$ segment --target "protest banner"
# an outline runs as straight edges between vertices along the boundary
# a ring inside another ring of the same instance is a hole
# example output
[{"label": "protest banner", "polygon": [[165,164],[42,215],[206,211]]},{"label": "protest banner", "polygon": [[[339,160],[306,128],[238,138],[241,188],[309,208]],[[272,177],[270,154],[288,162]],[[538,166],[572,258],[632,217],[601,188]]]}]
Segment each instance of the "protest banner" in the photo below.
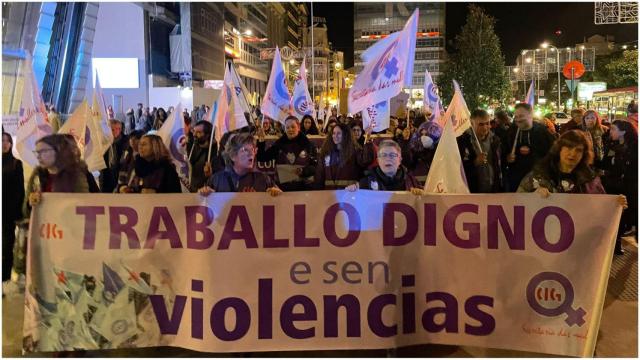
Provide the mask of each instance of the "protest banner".
[{"label": "protest banner", "polygon": [[616,196],[552,194],[547,200],[533,194],[441,195],[417,196],[402,192],[357,191],[288,192],[274,198],[262,193],[215,193],[206,198],[193,194],[43,194],[41,203],[32,211],[26,298],[24,335],[30,351],[141,347],[166,345],[211,352],[235,352],[334,349],[379,349],[426,343],[447,344],[521,350],[571,356],[593,356],[621,208]]}]

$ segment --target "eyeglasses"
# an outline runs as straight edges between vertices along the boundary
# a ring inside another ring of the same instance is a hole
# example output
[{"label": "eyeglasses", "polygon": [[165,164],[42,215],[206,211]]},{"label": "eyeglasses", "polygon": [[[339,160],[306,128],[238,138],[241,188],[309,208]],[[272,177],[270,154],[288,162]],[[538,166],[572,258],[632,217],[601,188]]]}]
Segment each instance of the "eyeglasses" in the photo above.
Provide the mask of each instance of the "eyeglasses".
[{"label": "eyeglasses", "polygon": [[255,153],[256,149],[255,147],[251,146],[247,146],[239,149],[238,152],[240,154],[251,154]]},{"label": "eyeglasses", "polygon": [[400,155],[396,153],[378,153],[378,158],[384,158],[395,159],[399,157]]},{"label": "eyeglasses", "polygon": [[44,153],[52,151],[55,151],[55,149],[42,149],[40,150],[34,150],[33,153],[35,156],[42,155]]}]

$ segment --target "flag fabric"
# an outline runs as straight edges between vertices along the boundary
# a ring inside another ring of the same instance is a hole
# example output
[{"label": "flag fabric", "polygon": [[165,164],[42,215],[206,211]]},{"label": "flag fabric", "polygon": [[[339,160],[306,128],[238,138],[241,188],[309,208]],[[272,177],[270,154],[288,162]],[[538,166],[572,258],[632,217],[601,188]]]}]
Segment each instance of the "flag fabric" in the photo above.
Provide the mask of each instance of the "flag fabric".
[{"label": "flag fabric", "polygon": [[270,76],[265,94],[261,106],[261,112],[274,120],[281,122],[284,126],[284,119],[291,114],[290,105],[291,101],[286,81],[286,75],[282,66],[281,58],[279,49],[277,46],[276,49]]},{"label": "flag fabric", "polygon": [[68,134],[72,135],[76,142],[80,151],[81,156],[84,158],[86,132],[88,120],[91,113],[87,102],[85,99],[74,111],[70,117],[57,132],[61,134]]},{"label": "flag fabric", "polygon": [[438,144],[425,184],[424,190],[429,193],[469,194],[469,190],[467,184],[457,143],[452,121],[446,121],[444,128],[443,133]]},{"label": "flag fabric", "polygon": [[[83,283],[84,279],[84,275],[53,267],[53,269],[56,298],[64,300],[72,303],[76,303],[81,292],[84,288]],[[59,308],[57,312],[60,312]]]},{"label": "flag fabric", "polygon": [[533,108],[535,100],[534,81],[535,80],[532,80],[526,96],[525,102],[531,106]]},{"label": "flag fabric", "polygon": [[315,118],[315,109],[314,104],[308,89],[306,69],[306,58],[304,58],[300,67],[298,76],[296,78],[294,86],[292,101],[292,106],[295,116],[299,119],[306,115],[309,115]]},{"label": "flag fabric", "polygon": [[407,117],[407,102],[411,96],[407,93],[403,91],[397,95],[389,100],[390,114],[391,116],[395,116],[397,118],[403,118]]},{"label": "flag fabric", "polygon": [[110,342],[113,348],[117,348],[118,346],[138,333],[136,323],[136,319],[135,306],[133,302],[129,300],[129,291],[122,291],[116,297],[114,301],[111,305],[100,308],[95,314],[90,325],[93,330],[97,332]]},{"label": "flag fabric", "polygon": [[156,135],[161,137],[170,154],[179,176],[183,193],[190,192],[189,176],[190,172],[190,164],[188,161],[186,147],[187,140],[184,129],[184,125],[182,104],[180,102],[168,117],[161,127],[157,130]]},{"label": "flag fabric", "polygon": [[227,67],[225,70],[225,82],[227,82],[227,76],[226,72],[228,71],[229,75],[229,81],[232,83],[239,101],[242,111],[251,114],[251,106],[249,102],[249,92],[246,88],[232,62],[229,59],[227,63]]},{"label": "flag fabric", "polygon": [[19,119],[16,134],[16,149],[20,159],[33,167],[38,166],[38,161],[36,157],[33,153],[37,140],[46,135],[52,134],[52,128],[48,121],[47,112],[38,87],[33,70],[32,60],[30,55],[28,55],[22,66],[23,89],[19,114]]},{"label": "flag fabric", "polygon": [[442,125],[444,125],[439,121],[443,113],[444,115],[444,109],[440,97],[438,93],[438,89],[436,85],[433,81],[431,76],[428,70],[425,70],[425,76],[423,102],[424,109],[429,111],[431,114],[428,119],[428,121],[435,121]]},{"label": "flag fabric", "polygon": [[[113,136],[107,122],[105,110],[100,103],[98,90],[94,89],[93,100],[90,117],[87,121],[86,145],[85,149],[84,158],[90,172],[101,170],[107,167],[103,156],[113,142]],[[105,125],[108,130],[108,135],[105,131]]]},{"label": "flag fabric", "polygon": [[246,118],[240,102],[239,98],[233,90],[233,84],[229,83],[225,83],[219,97],[217,102],[215,124],[214,122],[216,142],[220,143],[222,136],[226,133],[249,125]]},{"label": "flag fabric", "polygon": [[454,86],[455,92],[450,104],[445,113],[441,118],[440,125],[444,127],[447,122],[451,122],[453,127],[455,136],[457,137],[463,134],[467,129],[471,127],[470,117],[470,113],[468,109],[459,86],[454,79]]},{"label": "flag fabric", "polygon": [[114,300],[117,295],[124,287],[124,283],[118,273],[110,267],[107,264],[103,263],[103,281],[104,285],[103,292],[103,299],[106,300],[106,303],[110,303]]},{"label": "flag fabric", "polygon": [[389,101],[385,100],[373,106],[368,107],[362,111],[362,117],[364,130],[368,128],[372,124],[376,124],[373,128],[373,132],[379,132],[389,128],[390,122],[390,110]]},{"label": "flag fabric", "polygon": [[403,86],[410,87],[412,82],[413,64],[415,53],[415,42],[419,12],[417,8],[407,22],[403,30],[380,41],[380,44],[375,44],[372,49],[366,51],[364,56],[365,62],[364,68],[356,78],[354,84],[349,91],[348,102],[349,112],[354,113],[363,110],[372,105],[394,97],[402,90]]},{"label": "flag fabric", "polygon": [[149,295],[153,294],[153,290],[151,288],[144,279],[142,279],[139,273],[133,270],[129,267],[123,262],[121,260],[121,265],[126,272],[125,279],[126,285],[141,293]]}]

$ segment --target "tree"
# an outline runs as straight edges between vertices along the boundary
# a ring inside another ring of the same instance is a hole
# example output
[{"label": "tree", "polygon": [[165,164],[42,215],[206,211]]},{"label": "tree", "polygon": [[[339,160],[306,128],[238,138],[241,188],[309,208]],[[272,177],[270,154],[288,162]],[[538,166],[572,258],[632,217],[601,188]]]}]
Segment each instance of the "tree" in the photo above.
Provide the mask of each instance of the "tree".
[{"label": "tree", "polygon": [[457,35],[454,46],[457,51],[451,55],[441,78],[439,86],[445,102],[450,100],[453,94],[452,79],[457,80],[461,86],[465,99],[470,110],[477,108],[484,104],[492,103],[496,101],[505,104],[511,93],[511,89],[500,42],[494,30],[495,19],[487,14],[479,7],[472,4],[469,8],[469,14],[460,34]]},{"label": "tree", "polygon": [[638,50],[627,50],[622,53],[622,56],[612,60],[605,68],[609,74],[610,83],[608,83],[608,87],[613,88],[632,86],[637,86],[638,82]]}]

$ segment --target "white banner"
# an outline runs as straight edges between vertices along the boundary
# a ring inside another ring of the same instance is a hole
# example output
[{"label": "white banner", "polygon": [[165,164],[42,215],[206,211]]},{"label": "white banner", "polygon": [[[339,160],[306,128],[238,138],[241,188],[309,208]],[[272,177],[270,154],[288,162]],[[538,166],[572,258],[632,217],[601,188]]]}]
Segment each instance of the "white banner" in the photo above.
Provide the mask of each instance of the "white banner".
[{"label": "white banner", "polygon": [[28,260],[24,333],[27,350],[48,351],[166,345],[211,352],[236,352],[326,349],[376,349],[430,343],[510,349],[570,356],[593,356],[621,209],[616,196],[552,194],[547,200],[533,194],[448,195],[417,196],[402,192],[359,191],[322,191],[271,197],[263,193],[215,193],[205,199],[196,194],[43,194],[42,201],[32,212]]}]

